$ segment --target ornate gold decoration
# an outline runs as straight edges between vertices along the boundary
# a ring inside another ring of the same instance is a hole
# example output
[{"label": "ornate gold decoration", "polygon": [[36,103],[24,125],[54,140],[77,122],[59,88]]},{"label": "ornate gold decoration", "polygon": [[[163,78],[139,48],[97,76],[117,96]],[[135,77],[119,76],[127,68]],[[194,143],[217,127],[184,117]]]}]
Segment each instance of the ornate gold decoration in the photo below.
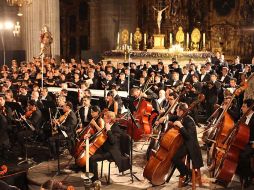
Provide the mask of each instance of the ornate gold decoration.
[{"label": "ornate gold decoration", "polygon": [[139,48],[140,44],[139,44],[142,40],[142,35],[140,31],[140,28],[136,28],[136,32],[134,34],[134,40],[136,43],[136,49],[139,50]]},{"label": "ornate gold decoration", "polygon": [[184,34],[183,29],[184,28],[180,27],[179,26],[178,31],[176,34],[176,40],[179,44],[180,43],[184,42]]},{"label": "ornate gold decoration", "polygon": [[192,46],[194,49],[195,50],[199,49],[198,48],[198,43],[200,42],[201,36],[200,30],[197,28],[196,28],[192,31],[191,36],[191,40],[193,44],[192,45]]},{"label": "ornate gold decoration", "polygon": [[123,44],[127,44],[127,43],[129,39],[129,31],[126,29],[124,29],[121,33],[121,40]]}]

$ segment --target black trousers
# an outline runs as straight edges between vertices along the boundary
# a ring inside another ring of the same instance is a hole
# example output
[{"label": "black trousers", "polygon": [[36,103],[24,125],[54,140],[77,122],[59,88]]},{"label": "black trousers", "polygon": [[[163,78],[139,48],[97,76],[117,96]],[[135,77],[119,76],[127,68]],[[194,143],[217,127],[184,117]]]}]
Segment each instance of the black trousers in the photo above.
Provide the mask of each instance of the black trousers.
[{"label": "black trousers", "polygon": [[59,151],[58,153],[60,146],[60,142],[58,141],[67,140],[65,141],[69,140],[67,139],[63,136],[64,135],[60,133],[54,136],[50,137],[49,138],[49,151],[50,157],[54,158],[58,158],[56,157],[59,156]]},{"label": "black trousers", "polygon": [[98,165],[97,163],[98,161],[109,160],[113,159],[111,154],[109,152],[105,152],[101,149],[98,149],[94,155],[90,157],[89,164],[90,172],[94,174],[94,178],[93,176],[92,181],[98,180]]},{"label": "black trousers", "polygon": [[237,172],[239,175],[241,177],[245,179],[249,177],[252,177],[253,175],[252,169],[251,166],[251,162],[250,158],[254,155],[254,149],[250,146],[252,145],[247,145],[244,150],[240,153],[238,165]]},{"label": "black trousers", "polygon": [[187,149],[185,145],[181,145],[179,149],[177,151],[172,160],[174,165],[175,165],[178,170],[179,171],[181,176],[184,176],[191,173],[190,169],[185,165],[182,159],[184,159],[182,158],[188,154],[188,153]]}]

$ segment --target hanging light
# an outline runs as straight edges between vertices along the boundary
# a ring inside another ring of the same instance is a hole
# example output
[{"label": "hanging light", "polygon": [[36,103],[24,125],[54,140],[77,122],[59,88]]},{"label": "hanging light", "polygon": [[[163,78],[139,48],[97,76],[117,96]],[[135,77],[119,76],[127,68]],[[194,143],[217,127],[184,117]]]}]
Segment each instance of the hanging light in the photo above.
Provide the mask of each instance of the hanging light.
[{"label": "hanging light", "polygon": [[32,0],[6,0],[8,5],[11,6],[18,6],[19,10],[17,15],[19,16],[23,16],[23,13],[21,11],[21,7],[25,5],[28,5],[32,3]]}]

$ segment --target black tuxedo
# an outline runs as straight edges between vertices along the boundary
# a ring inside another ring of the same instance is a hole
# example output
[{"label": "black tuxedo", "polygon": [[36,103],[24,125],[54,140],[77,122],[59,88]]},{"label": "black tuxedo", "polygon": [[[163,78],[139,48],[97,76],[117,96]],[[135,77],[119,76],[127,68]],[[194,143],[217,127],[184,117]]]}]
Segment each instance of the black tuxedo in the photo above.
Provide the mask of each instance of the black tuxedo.
[{"label": "black tuxedo", "polygon": [[128,91],[128,81],[126,78],[124,81],[118,80],[116,84],[119,88],[117,89],[120,91]]},{"label": "black tuxedo", "polygon": [[92,119],[91,110],[91,106],[89,106],[87,114],[87,121],[85,121],[85,108],[84,107],[80,108],[79,112],[81,119],[81,121],[84,128]]},{"label": "black tuxedo", "polygon": [[221,81],[222,75],[219,79],[219,81],[223,82],[221,83],[229,84],[230,82],[231,77],[228,75],[226,75],[223,81]]},{"label": "black tuxedo", "polygon": [[184,83],[193,81],[192,80],[192,75],[189,73],[188,73],[186,78],[184,82],[183,79],[184,75],[181,75],[180,78],[180,80]]},{"label": "black tuxedo", "polygon": [[111,130],[107,131],[107,135],[108,137],[104,144],[96,151],[94,155],[90,157],[90,167],[91,171],[94,175],[94,177],[92,179],[93,181],[98,179],[98,172],[97,163],[98,161],[109,160],[114,160],[114,161],[118,167],[120,173],[121,172],[122,172],[128,168],[125,168],[123,163],[121,151],[120,146],[120,139],[122,135],[122,132],[117,123],[116,123],[111,126]]},{"label": "black tuxedo", "polygon": [[182,123],[184,127],[180,128],[179,132],[181,133],[183,139],[183,143],[179,148],[173,158],[173,162],[178,170],[179,170],[181,176],[183,176],[190,173],[189,169],[187,167],[183,162],[182,159],[185,155],[189,155],[191,159],[193,164],[193,168],[198,169],[202,167],[203,166],[203,162],[201,152],[198,141],[197,136],[196,125],[194,121],[191,116],[187,116],[183,119]]},{"label": "black tuxedo", "polygon": [[77,124],[77,118],[74,112],[72,111],[70,111],[70,112],[65,120],[64,124],[63,122],[62,125],[61,124],[60,129],[65,131],[69,137],[72,137],[70,138],[74,137],[75,129],[75,128]]},{"label": "black tuxedo", "polygon": [[210,81],[210,74],[206,73],[202,81],[201,78],[202,74],[199,74],[199,81],[202,82],[206,82]]},{"label": "black tuxedo", "polygon": [[249,122],[248,126],[250,129],[250,133],[249,142],[245,147],[240,153],[238,165],[237,172],[240,176],[242,178],[245,180],[247,180],[249,177],[250,179],[253,177],[253,173],[251,169],[251,162],[250,160],[252,156],[253,158],[254,152],[254,148],[252,148],[253,143],[254,139],[254,114],[253,114]]}]

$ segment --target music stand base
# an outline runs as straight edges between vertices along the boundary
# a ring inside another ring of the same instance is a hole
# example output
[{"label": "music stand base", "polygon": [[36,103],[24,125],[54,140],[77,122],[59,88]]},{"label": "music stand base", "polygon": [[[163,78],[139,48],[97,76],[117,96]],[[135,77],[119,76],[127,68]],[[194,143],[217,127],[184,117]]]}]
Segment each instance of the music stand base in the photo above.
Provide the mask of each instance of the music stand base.
[{"label": "music stand base", "polygon": [[81,178],[84,179],[84,184],[85,190],[90,190],[90,188],[91,188],[93,183],[92,182],[91,178],[94,176],[93,173],[89,173],[85,172],[87,173],[81,174]]},{"label": "music stand base", "polygon": [[20,165],[25,163],[30,164],[36,164],[36,162],[31,158],[25,158],[25,159],[21,161],[16,165]]}]

